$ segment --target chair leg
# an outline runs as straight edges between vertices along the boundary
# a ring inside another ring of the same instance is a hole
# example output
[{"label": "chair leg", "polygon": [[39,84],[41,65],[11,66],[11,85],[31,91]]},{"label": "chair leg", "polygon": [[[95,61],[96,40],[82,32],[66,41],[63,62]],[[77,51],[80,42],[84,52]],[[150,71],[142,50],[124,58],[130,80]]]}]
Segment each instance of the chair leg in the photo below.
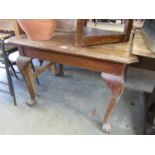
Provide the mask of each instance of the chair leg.
[{"label": "chair leg", "polygon": [[38,62],[39,61],[41,67],[43,64],[44,60],[40,60],[39,58]]},{"label": "chair leg", "polygon": [[13,66],[11,62],[10,61],[9,59],[8,61],[10,66],[13,73],[17,80],[19,80],[19,79]]},{"label": "chair leg", "polygon": [[9,90],[12,97],[13,97],[14,105],[18,105],[16,103],[16,99],[14,90],[12,78],[9,71],[9,63],[6,56],[5,57],[5,63],[7,78],[9,86]]},{"label": "chair leg", "polygon": [[4,42],[2,41],[1,40],[1,45],[3,53],[4,58],[4,62],[6,70],[7,79],[8,81],[9,91],[12,97],[13,97],[14,105],[16,105],[16,100],[15,93],[13,85],[13,83],[11,75],[9,71],[9,61],[7,56],[5,52],[4,46]]}]

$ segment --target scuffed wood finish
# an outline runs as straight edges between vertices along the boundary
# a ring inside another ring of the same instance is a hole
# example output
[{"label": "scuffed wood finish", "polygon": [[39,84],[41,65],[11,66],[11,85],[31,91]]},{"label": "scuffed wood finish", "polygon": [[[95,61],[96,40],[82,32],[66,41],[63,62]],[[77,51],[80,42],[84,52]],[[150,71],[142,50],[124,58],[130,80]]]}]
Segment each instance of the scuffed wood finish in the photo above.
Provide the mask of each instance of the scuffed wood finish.
[{"label": "scuffed wood finish", "polygon": [[103,120],[103,124],[102,128],[104,132],[109,133],[111,132],[111,127],[109,122],[113,111],[117,105],[123,93],[124,89],[124,76],[125,68],[125,64],[119,64],[119,66],[115,66],[115,70],[120,69],[121,69],[122,72],[118,75],[114,75],[113,73],[109,74],[110,73],[104,73],[104,71],[101,75],[102,77],[106,82],[108,86],[111,90],[112,94],[111,98],[108,104],[108,107]]},{"label": "scuffed wood finish", "polygon": [[[125,65],[126,64],[107,61],[103,61],[90,58],[86,58],[77,56],[76,57],[71,55],[66,54],[62,54],[55,52],[45,51],[31,48],[23,47],[24,54],[31,57],[32,53],[34,57],[43,59],[44,60],[52,61],[57,63],[61,63],[73,66],[76,66],[100,72],[102,72],[102,76],[105,80],[110,88],[112,92],[112,96],[108,106],[108,108],[104,117],[103,127],[103,131],[107,132],[109,133],[111,128],[110,127],[109,121],[113,111],[117,104],[123,92],[124,84],[124,79]],[[23,75],[25,79],[29,79],[29,81],[26,81],[29,91],[31,98],[31,99],[28,103],[28,105],[33,105],[36,103],[35,96],[35,92],[34,83],[31,77],[37,77],[36,75],[32,75],[35,73],[30,72],[30,61],[28,61],[22,65],[19,62],[20,58],[22,61],[23,57],[20,56],[18,61],[18,65],[22,73],[24,71],[25,74],[21,74]],[[63,69],[64,68],[60,69],[63,70]],[[22,67],[19,66],[24,66]]]},{"label": "scuffed wood finish", "polygon": [[25,35],[21,35],[19,38],[13,37],[10,40],[9,38],[9,43],[10,43],[23,46],[36,48],[46,50],[52,51],[56,51],[57,53],[70,54],[74,55],[75,56],[80,56],[84,57],[93,58],[100,60],[104,60],[117,62],[124,63],[128,64],[138,62],[138,58],[136,56],[130,55],[129,51],[130,49],[130,43],[111,44],[94,46],[82,47],[78,47],[78,48],[74,46],[74,38],[75,34],[73,33],[55,33],[52,39],[52,40],[42,42],[36,41],[32,41],[28,39]]},{"label": "scuffed wood finish", "polygon": [[137,30],[136,29],[135,34],[133,45],[132,54],[134,54],[138,56],[141,56],[151,58],[155,58],[155,53],[154,53],[149,50],[148,50],[146,46],[143,38],[141,32],[141,30]]},{"label": "scuffed wood finish", "polygon": [[[9,39],[9,42],[19,46],[21,50],[23,55],[27,57],[34,57],[43,60],[52,61],[50,62],[61,64],[66,64],[72,66],[79,67],[99,72],[102,72],[102,76],[105,80],[110,88],[112,92],[112,96],[108,106],[108,108],[104,117],[104,121],[103,128],[104,131],[109,132],[110,130],[110,125],[109,123],[111,115],[117,104],[123,92],[124,84],[124,75],[125,65],[128,64],[137,62],[138,60],[136,56],[133,56],[129,53],[130,47],[129,43],[116,44],[110,45],[89,46],[87,47],[78,47],[78,48],[74,46],[74,39],[75,33],[55,33],[55,34],[52,40],[42,42],[34,41],[29,40],[23,35],[18,38],[14,37],[14,38]],[[28,62],[22,65],[22,61],[19,65],[21,71],[25,70],[24,77],[32,81],[31,76],[28,71],[30,67]],[[35,96],[35,90],[33,87],[33,83],[26,81],[28,86],[31,99],[31,104],[36,103]],[[60,65],[60,71],[63,75],[63,65]],[[29,89],[29,84],[31,85]]]},{"label": "scuffed wood finish", "polygon": [[101,44],[114,43],[125,42],[129,40],[130,34],[132,28],[133,22],[133,20],[129,19],[130,20],[125,20],[125,25],[124,32],[120,33],[121,32],[107,31],[99,30],[91,28],[86,27],[87,23],[87,19],[78,19],[77,22],[77,28],[75,38],[75,46],[80,47],[78,46],[95,45]]},{"label": "scuffed wood finish", "polygon": [[[113,111],[115,108],[123,92],[124,84],[124,78],[125,64],[121,63],[113,62],[104,60],[100,60],[92,58],[83,57],[81,56],[77,56],[61,53],[52,51],[42,50],[34,48],[27,47],[23,47],[24,55],[29,56],[31,56],[45,60],[52,61],[57,63],[61,63],[73,66],[75,66],[92,70],[100,72],[102,72],[102,76],[105,80],[110,88],[112,92],[112,95],[111,100],[109,103],[108,108],[104,117],[103,130],[103,131],[108,132],[110,132],[110,126],[109,121]],[[32,83],[31,84],[31,89],[29,89],[29,91],[31,98],[29,105],[36,103],[35,97],[34,95],[34,91],[31,90],[35,90]],[[23,75],[26,76],[32,77],[31,76],[27,74],[28,75]],[[29,88],[29,84],[27,84],[28,86]],[[29,67],[29,65],[26,66]]]},{"label": "scuffed wood finish", "polygon": [[89,69],[94,71],[103,72],[108,72],[112,74],[118,75],[122,73],[122,68],[121,70],[120,65],[121,63],[106,61],[104,59],[104,61],[93,58],[89,58],[81,56],[75,56],[71,54],[66,54],[53,51],[51,53],[51,51],[35,49],[36,48],[23,47],[24,55],[31,57],[32,55],[32,53],[35,58],[41,58],[39,59],[51,61],[55,63],[55,62],[61,64],[61,63],[64,64],[79,67]]}]

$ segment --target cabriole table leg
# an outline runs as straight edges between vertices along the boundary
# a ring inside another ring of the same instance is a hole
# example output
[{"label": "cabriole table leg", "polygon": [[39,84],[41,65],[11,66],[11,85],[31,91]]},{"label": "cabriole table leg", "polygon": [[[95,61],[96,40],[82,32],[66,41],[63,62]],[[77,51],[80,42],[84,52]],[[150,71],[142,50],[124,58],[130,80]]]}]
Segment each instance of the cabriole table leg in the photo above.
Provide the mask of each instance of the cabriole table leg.
[{"label": "cabriole table leg", "polygon": [[107,133],[110,133],[111,131],[111,126],[109,122],[111,117],[112,113],[116,106],[123,93],[124,89],[124,70],[123,73],[119,76],[120,75],[115,75],[107,73],[101,73],[102,78],[105,80],[108,86],[111,90],[112,94],[111,98],[108,104],[108,108],[107,109],[104,117],[103,122],[102,130]]},{"label": "cabriole table leg", "polygon": [[29,106],[33,106],[36,102],[35,97],[35,92],[36,92],[34,80],[35,78],[33,77],[33,73],[31,67],[31,58],[22,56],[19,56],[17,60],[17,65],[24,79],[31,97],[30,100],[27,101],[27,103]]}]

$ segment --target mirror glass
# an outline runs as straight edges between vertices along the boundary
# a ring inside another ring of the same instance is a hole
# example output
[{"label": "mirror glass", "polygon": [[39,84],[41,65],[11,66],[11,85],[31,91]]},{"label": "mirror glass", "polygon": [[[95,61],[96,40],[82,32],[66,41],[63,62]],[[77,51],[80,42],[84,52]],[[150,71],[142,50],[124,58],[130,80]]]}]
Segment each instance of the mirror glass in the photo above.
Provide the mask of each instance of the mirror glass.
[{"label": "mirror glass", "polygon": [[90,36],[95,35],[95,36],[106,35],[110,35],[114,34],[115,36],[115,34],[120,35],[118,34],[123,34],[125,26],[124,24],[124,20],[120,19],[93,19],[89,19],[87,22],[87,24],[85,28],[85,34],[86,36]]}]

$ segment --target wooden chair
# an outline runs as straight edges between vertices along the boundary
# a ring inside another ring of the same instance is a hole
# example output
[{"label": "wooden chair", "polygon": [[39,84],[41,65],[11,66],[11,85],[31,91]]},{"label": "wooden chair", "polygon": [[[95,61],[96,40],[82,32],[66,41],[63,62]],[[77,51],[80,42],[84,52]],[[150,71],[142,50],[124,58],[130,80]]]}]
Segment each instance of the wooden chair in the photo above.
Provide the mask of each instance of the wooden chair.
[{"label": "wooden chair", "polygon": [[[1,81],[0,83],[4,85],[8,85],[9,89],[9,92],[12,97],[13,97],[14,105],[16,105],[16,100],[14,88],[12,80],[12,76],[10,75],[14,75],[18,80],[18,77],[14,68],[14,66],[16,63],[15,61],[11,61],[9,58],[10,54],[14,53],[12,52],[17,52],[18,48],[16,46],[10,45],[6,43],[7,39],[15,35],[19,35],[22,31],[21,30],[18,26],[15,20],[9,19],[1,19],[0,22],[0,63],[4,65],[1,65],[0,68],[6,69],[7,81],[8,82],[5,82]],[[1,89],[1,92],[9,93],[7,91]]]},{"label": "wooden chair", "polygon": [[[15,19],[1,19],[0,22],[0,30],[1,34],[8,33],[14,34],[17,38],[20,34],[24,33],[23,31],[18,24]],[[12,74],[13,75],[18,79],[19,79],[13,66],[16,65],[16,60],[13,60],[9,59],[9,57],[12,53],[16,51],[16,52],[18,51],[18,47],[14,47],[10,45],[6,44],[4,44],[5,48],[5,52],[7,52],[8,59],[9,65],[10,63],[11,70],[10,70]],[[31,64],[33,71],[35,71],[35,68],[32,61]],[[39,81],[37,77],[36,80],[39,86]],[[7,50],[8,49],[10,50]]]},{"label": "wooden chair", "polygon": [[[1,38],[4,38],[2,37],[6,35],[10,36],[8,35],[13,35],[15,34],[15,30],[13,29],[15,29],[14,20],[6,20],[2,19],[4,20],[0,20],[0,30]],[[18,79],[18,77],[14,68],[14,66],[16,63],[15,61],[11,61],[9,58],[9,55],[15,52],[17,52],[17,47],[10,45],[9,45],[6,43],[5,45],[4,43],[5,53],[8,58],[8,62],[10,67],[10,71],[12,74],[13,75]],[[0,56],[1,54],[1,57],[2,57],[2,51],[1,52]],[[3,58],[0,58],[2,59],[3,59]]]},{"label": "wooden chair", "polygon": [[[1,84],[8,85],[9,89],[9,92],[11,96],[12,96],[14,101],[14,105],[16,105],[16,99],[13,85],[12,78],[11,73],[10,75],[10,70],[9,70],[11,65],[9,60],[8,57],[8,52],[12,52],[17,49],[15,48],[14,47],[6,50],[5,47],[5,43],[4,45],[5,40],[12,36],[12,34],[6,33],[4,34],[0,33],[0,62],[4,64],[4,67],[0,67],[1,68],[5,69],[6,71],[7,79],[7,83],[3,82],[0,82]],[[7,93],[6,91],[2,90],[0,91]]]}]

